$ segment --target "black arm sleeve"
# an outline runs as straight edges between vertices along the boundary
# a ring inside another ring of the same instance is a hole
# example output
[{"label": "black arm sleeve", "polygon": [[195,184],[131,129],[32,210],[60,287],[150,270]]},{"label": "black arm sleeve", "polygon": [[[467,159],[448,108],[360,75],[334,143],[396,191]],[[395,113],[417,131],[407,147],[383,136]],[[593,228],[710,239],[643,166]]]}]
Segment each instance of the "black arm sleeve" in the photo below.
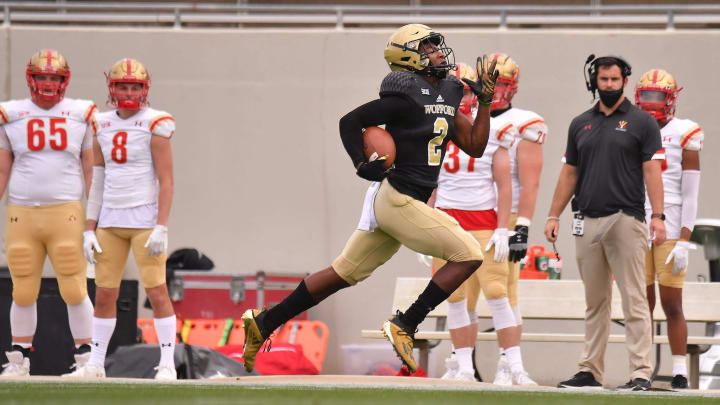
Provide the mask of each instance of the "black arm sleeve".
[{"label": "black arm sleeve", "polygon": [[405,118],[416,105],[411,101],[406,98],[398,96],[387,96],[367,103],[350,112],[341,118],[339,124],[340,134],[343,144],[355,167],[360,163],[365,161],[363,149],[362,132],[364,128],[384,124],[399,122]]}]

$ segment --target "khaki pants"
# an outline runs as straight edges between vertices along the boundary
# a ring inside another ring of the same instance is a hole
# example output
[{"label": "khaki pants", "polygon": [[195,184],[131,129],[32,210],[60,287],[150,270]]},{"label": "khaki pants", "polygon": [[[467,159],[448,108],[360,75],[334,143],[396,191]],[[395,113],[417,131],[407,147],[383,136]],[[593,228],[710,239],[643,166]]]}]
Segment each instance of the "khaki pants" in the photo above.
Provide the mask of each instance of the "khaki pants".
[{"label": "khaki pants", "polygon": [[648,250],[647,225],[622,212],[602,218],[585,218],[584,236],[575,237],[578,267],[584,284],[586,301],[585,330],[585,348],[579,364],[581,371],[591,372],[598,381],[602,383],[604,367],[604,357],[609,335],[611,319],[611,300],[613,275],[621,294],[630,364],[630,379],[643,378],[649,380],[652,372],[650,354],[652,343],[650,314],[646,296],[645,275],[645,256]]},{"label": "khaki pants", "polygon": [[96,276],[95,281],[97,286],[105,288],[120,288],[123,274],[131,247],[136,264],[139,270],[140,277],[143,287],[147,289],[156,287],[166,283],[166,263],[167,255],[149,256],[149,248],[144,246],[153,230],[151,229],[123,228],[111,227],[97,229],[97,239],[103,251],[99,253],[95,252],[94,256],[97,261],[95,268]]}]

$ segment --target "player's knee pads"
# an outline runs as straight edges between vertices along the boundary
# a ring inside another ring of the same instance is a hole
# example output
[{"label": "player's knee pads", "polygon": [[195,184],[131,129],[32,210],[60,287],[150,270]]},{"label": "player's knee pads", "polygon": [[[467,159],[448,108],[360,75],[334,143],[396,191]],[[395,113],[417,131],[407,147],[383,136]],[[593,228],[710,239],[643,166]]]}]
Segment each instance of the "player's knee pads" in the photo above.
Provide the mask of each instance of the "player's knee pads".
[{"label": "player's knee pads", "polygon": [[18,245],[14,245],[7,248],[7,255],[8,265],[12,272],[13,277],[23,277],[33,275],[39,270],[41,275],[41,269],[34,269],[33,250],[28,246]]},{"label": "player's knee pads", "polygon": [[515,317],[507,298],[502,298],[498,299],[489,299],[487,300],[492,316],[495,331],[516,326]]},{"label": "player's knee pads", "polygon": [[470,325],[470,321],[467,310],[467,305],[466,300],[462,300],[457,302],[448,302],[448,310],[447,319],[448,329],[456,329],[464,327]]},{"label": "player's knee pads", "polygon": [[55,271],[58,276],[74,276],[85,271],[85,264],[83,260],[83,255],[79,245],[66,243],[64,243],[57,246],[49,252]]},{"label": "player's knee pads", "polygon": [[88,297],[86,279],[83,277],[70,277],[58,275],[57,280],[61,296],[67,305],[75,306],[83,302],[84,299]]},{"label": "player's knee pads", "polygon": [[507,296],[507,289],[505,284],[500,282],[496,280],[491,280],[482,284],[482,288],[484,296],[488,300],[506,298]]}]

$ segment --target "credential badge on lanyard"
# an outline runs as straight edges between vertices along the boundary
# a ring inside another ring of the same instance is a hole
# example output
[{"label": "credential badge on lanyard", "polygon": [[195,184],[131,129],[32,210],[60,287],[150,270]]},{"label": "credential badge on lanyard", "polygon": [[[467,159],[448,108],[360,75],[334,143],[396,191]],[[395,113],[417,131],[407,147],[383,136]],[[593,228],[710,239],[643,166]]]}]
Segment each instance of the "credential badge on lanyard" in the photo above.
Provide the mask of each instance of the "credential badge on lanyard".
[{"label": "credential badge on lanyard", "polygon": [[584,234],[584,215],[583,215],[579,213],[575,213],[574,215],[572,229],[572,234],[575,236],[583,236]]}]

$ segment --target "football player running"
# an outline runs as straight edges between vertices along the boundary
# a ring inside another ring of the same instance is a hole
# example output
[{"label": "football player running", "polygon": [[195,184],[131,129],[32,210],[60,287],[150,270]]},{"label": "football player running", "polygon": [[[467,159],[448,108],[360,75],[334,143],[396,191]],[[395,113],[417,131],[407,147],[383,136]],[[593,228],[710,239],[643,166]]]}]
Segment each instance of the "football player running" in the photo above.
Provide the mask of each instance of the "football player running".
[{"label": "football player running", "polygon": [[76,348],[76,366],[81,366],[89,356],[93,307],[87,294],[86,265],[82,257],[82,233],[84,221],[84,212],[81,201],[90,186],[93,160],[92,138],[96,106],[92,101],[64,98],[72,74],[65,58],[55,50],[45,49],[34,54],[27,65],[26,76],[31,98],[0,103],[0,196],[8,187],[8,202],[5,240],[8,264],[13,284],[13,300],[10,310],[12,349],[5,353],[9,363],[3,365],[2,376],[29,376],[30,362],[28,358],[37,324],[37,300],[40,289],[43,265],[48,255],[55,271],[61,296],[67,305],[69,324]]},{"label": "football player running", "polygon": [[[368,277],[404,245],[418,252],[447,260],[447,264],[438,270],[425,289],[407,311],[398,313],[383,324],[382,330],[409,371],[416,372],[417,366],[412,356],[413,336],[417,326],[433,308],[444,301],[479,267],[483,260],[482,246],[447,214],[425,205],[437,185],[438,175],[448,141],[452,139],[457,146],[473,157],[480,158],[488,141],[489,127],[489,109],[496,77],[494,64],[485,57],[478,59],[479,81],[465,81],[477,95],[481,104],[474,123],[457,111],[463,96],[463,84],[447,73],[454,67],[452,49],[446,46],[443,35],[422,24],[409,24],[393,32],[385,48],[385,58],[391,70],[381,83],[380,98],[359,107],[340,119],[340,132],[343,143],[359,176],[373,182],[367,193],[359,226],[330,267],[310,275],[281,303],[268,310],[248,310],[243,315],[245,335],[244,361],[247,370],[253,370],[257,352],[275,329],[298,314],[314,306],[338,290],[354,285]],[[362,133],[364,128],[384,124],[396,143],[395,167],[387,171],[382,167],[385,156],[370,162],[366,161],[363,150]]]},{"label": "football player running", "polygon": [[114,63],[106,75],[109,89],[109,102],[117,109],[97,114],[98,129],[94,143],[95,156],[94,175],[88,203],[86,230],[84,234],[84,250],[87,260],[95,265],[97,287],[93,325],[91,357],[86,364],[68,377],[105,378],[104,364],[108,345],[116,324],[116,303],[123,272],[131,248],[139,271],[141,280],[153,309],[161,355],[155,379],[175,380],[174,351],[176,319],[165,282],[165,266],[168,241],[168,222],[173,192],[172,154],[170,140],[175,131],[174,119],[169,113],[148,107],[147,98],[151,82],[149,73],[143,64],[136,60],[127,58]]},{"label": "football player running", "polygon": [[[681,90],[673,76],[664,70],[654,69],[645,73],[640,79],[636,87],[635,100],[637,105],[654,117],[660,126],[663,150],[665,154],[662,166],[662,175],[664,194],[667,240],[660,245],[652,244],[646,258],[646,273],[647,295],[651,314],[654,309],[656,300],[655,291],[655,280],[658,280],[661,304],[667,318],[668,334],[673,361],[673,379],[671,383],[672,388],[679,389],[688,388],[686,357],[687,344],[687,327],[682,308],[682,288],[688,264],[689,240],[696,218],[700,176],[699,153],[702,148],[704,134],[701,128],[693,121],[675,117],[676,102],[678,94]],[[652,212],[646,197],[646,210],[648,221]]]},{"label": "football player running", "polygon": [[[493,383],[501,385],[537,385],[529,377],[523,368],[519,346],[519,336],[514,335],[515,318],[507,297],[509,240],[507,227],[512,201],[512,189],[509,150],[516,141],[517,131],[511,122],[491,117],[489,141],[481,159],[476,159],[463,152],[451,141],[440,173],[435,197],[429,203],[449,214],[482,245],[489,256],[475,273],[449,296],[447,321],[456,355],[457,368],[452,367],[455,363],[446,361],[449,369],[442,378],[474,381],[473,351],[477,337],[477,317],[475,310],[481,288],[489,306],[500,346],[511,359],[512,372],[500,373]],[[455,74],[460,78],[476,79],[475,71],[459,63]],[[467,100],[474,96],[468,86],[461,105],[478,105]],[[438,268],[445,262],[434,258],[434,267]],[[476,108],[471,108],[468,115],[476,114]]]},{"label": "football player running", "polygon": [[[515,231],[509,240],[509,261],[510,271],[508,279],[507,293],[517,326],[512,329],[513,340],[519,343],[522,333],[522,318],[518,304],[518,294],[519,262],[526,256],[529,228],[535,207],[543,161],[542,146],[549,130],[543,118],[535,112],[512,107],[512,99],[518,90],[519,76],[519,66],[507,54],[495,53],[490,57],[496,61],[499,74],[494,98],[491,107],[491,117],[511,122],[517,129],[519,137],[510,149],[510,161],[513,195],[509,227]],[[507,381],[510,377],[510,369],[507,356],[503,355],[502,347],[495,380]]]}]

